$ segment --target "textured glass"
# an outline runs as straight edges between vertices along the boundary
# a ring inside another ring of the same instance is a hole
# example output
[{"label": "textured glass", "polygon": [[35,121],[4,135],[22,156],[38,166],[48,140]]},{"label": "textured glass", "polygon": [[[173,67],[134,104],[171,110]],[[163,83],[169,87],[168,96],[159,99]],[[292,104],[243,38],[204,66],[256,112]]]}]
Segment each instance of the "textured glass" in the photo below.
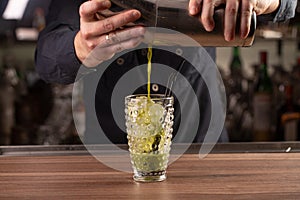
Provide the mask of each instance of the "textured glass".
[{"label": "textured glass", "polygon": [[169,154],[171,146],[173,120],[174,118],[173,114],[174,110],[173,105],[173,97],[166,97],[163,95],[152,95],[149,100],[146,95],[133,95],[126,97],[125,102],[126,125],[128,142],[132,165],[134,172],[134,180],[147,182],[150,181],[163,181],[166,177],[166,170],[168,163]]}]

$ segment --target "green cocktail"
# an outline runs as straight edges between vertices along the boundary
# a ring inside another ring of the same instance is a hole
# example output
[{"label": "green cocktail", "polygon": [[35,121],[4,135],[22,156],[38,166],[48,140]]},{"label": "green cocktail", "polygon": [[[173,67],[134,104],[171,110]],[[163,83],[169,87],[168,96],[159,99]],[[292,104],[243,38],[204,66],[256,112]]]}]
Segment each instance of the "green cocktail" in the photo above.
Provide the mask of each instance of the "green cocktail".
[{"label": "green cocktail", "polygon": [[173,97],[166,97],[162,95],[153,95],[149,98],[145,95],[132,95],[125,98],[126,107],[125,109],[126,117],[126,121],[127,135],[132,164],[134,171],[134,180],[146,182],[153,181],[163,181],[166,177],[166,168],[167,168],[172,136],[173,114]]}]

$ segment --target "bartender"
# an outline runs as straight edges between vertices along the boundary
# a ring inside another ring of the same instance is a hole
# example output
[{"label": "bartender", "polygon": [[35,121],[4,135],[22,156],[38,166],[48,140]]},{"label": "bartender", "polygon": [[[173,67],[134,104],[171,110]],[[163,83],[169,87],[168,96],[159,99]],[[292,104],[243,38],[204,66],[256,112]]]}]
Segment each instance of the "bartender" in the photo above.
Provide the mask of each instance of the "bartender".
[{"label": "bartender", "polygon": [[[98,64],[104,62],[120,51],[135,48],[141,41],[145,32],[145,27],[137,26],[124,28],[126,24],[136,21],[142,16],[138,10],[131,9],[110,17],[104,18],[97,13],[113,8],[110,0],[67,0],[63,2],[58,0],[52,0],[47,18],[46,28],[40,34],[36,51],[36,68],[41,78],[48,82],[66,84],[74,83],[79,69],[82,64],[87,68],[93,69],[98,67],[84,63],[92,51],[97,47],[102,53],[98,58]],[[207,31],[213,31],[215,24],[213,17],[215,8],[221,5],[225,5],[225,20],[224,37],[226,41],[230,42],[236,37],[246,38],[249,32],[252,13],[263,16],[264,20],[277,21],[285,21],[294,16],[297,0],[189,0],[189,13],[199,18]],[[122,75],[132,68],[132,62],[136,66],[147,62],[147,55],[144,50],[135,50],[130,53],[123,55],[118,59],[112,62],[99,81],[95,97],[97,118],[88,113],[91,108],[87,104],[85,140],[86,143],[102,143],[106,140],[100,136],[95,136],[93,124],[99,123],[109,140],[114,143],[127,143],[126,134],[119,128],[113,118],[110,104],[113,87]],[[211,112],[210,107],[211,103],[207,86],[194,68],[186,63],[181,73],[191,84],[197,96],[202,99],[199,103],[200,117],[199,126],[194,142],[202,142],[208,129]],[[183,58],[158,49],[153,49],[153,58],[152,62],[161,63],[177,70],[182,62]],[[97,78],[97,73],[90,73],[83,77],[85,83]],[[166,89],[158,85],[150,92],[157,93],[164,93]],[[215,48],[205,48],[210,56],[215,60]],[[228,140],[225,129],[219,138],[220,142]],[[142,86],[135,92],[146,93],[146,86]],[[174,135],[180,120],[178,116],[174,125]],[[89,97],[89,84],[84,84],[86,93]],[[240,26],[240,35],[235,35],[236,26]],[[236,24],[238,20],[241,24]],[[177,106],[175,102],[175,112]]]}]

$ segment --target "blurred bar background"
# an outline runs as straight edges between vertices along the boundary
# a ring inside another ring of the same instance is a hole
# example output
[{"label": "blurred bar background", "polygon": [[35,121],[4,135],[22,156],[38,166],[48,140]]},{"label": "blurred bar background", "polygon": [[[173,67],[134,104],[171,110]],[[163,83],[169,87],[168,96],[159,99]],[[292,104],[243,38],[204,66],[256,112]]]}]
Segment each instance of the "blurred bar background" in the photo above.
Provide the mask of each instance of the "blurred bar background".
[{"label": "blurred bar background", "polygon": [[[216,63],[221,73],[226,88],[228,105],[226,124],[225,125],[229,134],[230,142],[283,141],[296,141],[300,139],[300,8],[298,8],[295,18],[285,23],[259,23],[257,29],[256,36],[253,46],[244,48],[224,47],[217,47],[217,58]],[[71,106],[73,85],[66,86],[46,83],[39,78],[34,67],[34,55],[36,42],[38,34],[45,25],[45,17],[50,0],[1,0],[0,5],[0,138],[0,145],[36,145],[79,144],[81,143],[74,125]],[[267,131],[270,137],[262,139],[254,137],[256,129],[255,122],[257,116],[254,112],[256,105],[253,100],[259,89],[259,79],[262,75],[260,52],[265,52],[267,56],[266,70],[272,86],[271,97],[269,102],[272,114],[269,119],[263,119],[263,121],[270,121],[270,125]],[[8,3],[12,5],[17,2],[20,6],[24,2],[25,7],[16,9],[22,11],[18,19],[18,12],[13,15],[5,14]]]}]

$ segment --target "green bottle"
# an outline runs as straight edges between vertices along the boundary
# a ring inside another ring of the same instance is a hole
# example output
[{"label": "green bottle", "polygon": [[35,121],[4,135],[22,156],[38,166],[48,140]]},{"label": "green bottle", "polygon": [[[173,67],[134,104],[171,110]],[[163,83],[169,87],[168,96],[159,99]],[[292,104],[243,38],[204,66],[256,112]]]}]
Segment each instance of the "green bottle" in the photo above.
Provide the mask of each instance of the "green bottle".
[{"label": "green bottle", "polygon": [[230,66],[231,72],[232,73],[236,73],[236,72],[240,73],[241,72],[241,68],[242,64],[240,57],[239,48],[237,47],[233,47],[233,54]]},{"label": "green bottle", "polygon": [[233,47],[233,54],[232,59],[230,65],[231,77],[230,86],[231,90],[230,93],[236,93],[241,94],[242,92],[242,81],[243,77],[242,72],[242,63],[240,57],[239,48],[237,47]]},{"label": "green bottle", "polygon": [[261,51],[260,54],[260,65],[258,77],[254,93],[253,104],[253,141],[269,141],[273,140],[271,128],[272,122],[272,95],[273,89],[272,82],[269,76],[268,72],[267,55],[267,51]]}]

